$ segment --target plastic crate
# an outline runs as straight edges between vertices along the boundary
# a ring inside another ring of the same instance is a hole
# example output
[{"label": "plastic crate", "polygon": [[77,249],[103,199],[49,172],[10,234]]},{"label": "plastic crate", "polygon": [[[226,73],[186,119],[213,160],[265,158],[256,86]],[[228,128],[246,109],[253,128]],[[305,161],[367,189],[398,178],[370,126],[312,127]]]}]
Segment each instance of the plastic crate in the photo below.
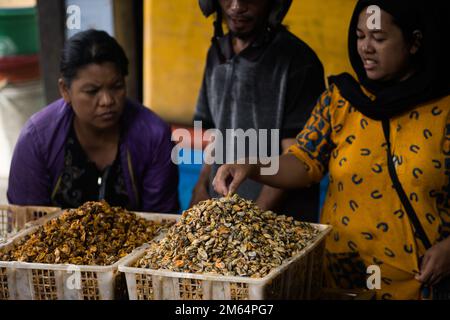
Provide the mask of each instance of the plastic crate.
[{"label": "plastic crate", "polygon": [[295,256],[285,261],[283,265],[273,270],[264,278],[256,279],[245,277],[235,277],[216,275],[185,273],[131,267],[145,254],[145,249],[141,249],[134,257],[125,263],[120,264],[119,271],[125,273],[129,296],[130,300],[258,300],[281,299],[317,299],[321,295],[323,271],[323,263],[326,235],[331,231],[331,227],[327,225],[312,224],[319,228],[320,232],[316,238]]},{"label": "plastic crate", "polygon": [[39,224],[39,219],[47,216],[48,215],[52,216],[57,214],[62,209],[55,207],[27,206],[4,205],[0,205],[0,244],[5,243],[14,235],[25,228],[32,226],[36,223]]},{"label": "plastic crate", "polygon": [[[127,262],[135,256],[141,250],[135,249],[133,252],[110,266],[95,266],[60,264],[50,264],[0,261],[0,300],[109,300],[127,298],[125,279],[122,274],[118,272],[118,266]],[[174,222],[179,219],[180,215],[133,212],[139,216],[149,221],[162,222]],[[2,250],[11,250],[17,242],[27,235],[36,231],[40,226],[35,226],[17,234],[9,243],[0,248]],[[51,219],[50,217],[40,220],[40,225]]]}]

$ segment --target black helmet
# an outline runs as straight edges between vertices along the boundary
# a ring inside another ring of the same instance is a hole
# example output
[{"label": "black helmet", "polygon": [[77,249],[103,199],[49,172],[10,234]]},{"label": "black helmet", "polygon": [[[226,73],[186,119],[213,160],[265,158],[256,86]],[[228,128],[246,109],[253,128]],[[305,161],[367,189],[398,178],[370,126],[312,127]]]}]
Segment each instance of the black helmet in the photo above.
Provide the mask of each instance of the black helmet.
[{"label": "black helmet", "polygon": [[[269,26],[273,27],[277,27],[281,24],[287,13],[292,3],[292,0],[273,0],[273,6],[271,12],[269,16]],[[218,7],[218,0],[199,0],[199,5],[201,10],[205,17],[209,17],[209,16],[217,11]]]}]

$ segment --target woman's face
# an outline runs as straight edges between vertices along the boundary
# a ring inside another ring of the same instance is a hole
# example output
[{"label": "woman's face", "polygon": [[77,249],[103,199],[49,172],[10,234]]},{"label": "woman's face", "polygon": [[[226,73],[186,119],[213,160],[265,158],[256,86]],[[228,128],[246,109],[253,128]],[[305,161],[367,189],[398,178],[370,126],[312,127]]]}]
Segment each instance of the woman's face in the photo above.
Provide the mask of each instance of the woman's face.
[{"label": "woman's face", "polygon": [[78,121],[82,124],[97,130],[104,130],[114,127],[118,122],[122,114],[125,103],[126,93],[126,86],[124,78],[113,63],[107,62],[99,64],[92,63],[78,70],[76,75],[69,88],[62,78],[59,82],[60,91],[65,101],[71,104]]},{"label": "woman's face", "polygon": [[370,30],[366,24],[371,14],[367,14],[367,10],[363,9],[359,17],[357,29],[357,47],[359,55],[362,60],[367,77],[371,80],[383,81],[394,80],[401,81],[406,79],[413,73],[412,55],[416,53],[418,49],[418,45],[407,43],[401,30],[394,22],[393,17],[385,11],[381,10],[381,28],[377,30]]}]

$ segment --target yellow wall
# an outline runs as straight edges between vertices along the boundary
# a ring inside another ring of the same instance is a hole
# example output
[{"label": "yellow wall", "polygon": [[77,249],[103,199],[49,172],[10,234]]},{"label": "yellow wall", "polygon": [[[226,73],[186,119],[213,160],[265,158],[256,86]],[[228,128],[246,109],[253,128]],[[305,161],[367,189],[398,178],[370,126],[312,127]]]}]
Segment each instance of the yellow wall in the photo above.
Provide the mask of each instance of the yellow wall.
[{"label": "yellow wall", "polygon": [[324,65],[326,76],[347,71],[351,71],[351,67],[347,57],[347,45],[348,25],[357,0],[294,0],[291,8],[284,22],[288,26],[291,31],[311,46],[315,51]]},{"label": "yellow wall", "polygon": [[36,4],[36,0],[0,0],[0,8],[15,8],[30,7],[34,7]]},{"label": "yellow wall", "polygon": [[[210,39],[213,32],[212,19],[205,19],[198,8],[197,0],[173,0],[169,1],[153,0],[145,0],[144,11],[144,103],[169,122],[190,124],[195,106],[204,68],[206,53],[210,43]],[[310,45],[316,52],[324,65],[327,75],[351,70],[347,57],[347,31],[350,15],[357,0],[294,0],[290,11],[284,22],[290,30]]]}]

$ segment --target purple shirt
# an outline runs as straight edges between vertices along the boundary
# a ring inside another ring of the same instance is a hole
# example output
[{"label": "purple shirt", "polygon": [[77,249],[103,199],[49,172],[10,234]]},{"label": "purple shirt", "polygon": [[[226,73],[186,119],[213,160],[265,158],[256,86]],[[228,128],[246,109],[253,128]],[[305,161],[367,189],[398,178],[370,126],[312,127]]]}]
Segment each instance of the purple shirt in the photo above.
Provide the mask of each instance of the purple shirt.
[{"label": "purple shirt", "polygon": [[[174,145],[171,139],[171,131],[169,126],[154,113],[140,104],[127,100],[121,120],[123,135],[122,143],[119,147],[119,154],[127,191],[133,210],[151,212],[174,213],[178,211],[178,171],[176,166],[171,160],[171,152]],[[24,205],[51,205],[51,199],[64,166],[65,142],[73,120],[74,114],[70,106],[61,99],[54,102],[30,118],[22,130],[13,154],[7,194],[8,200],[11,204]]]}]

